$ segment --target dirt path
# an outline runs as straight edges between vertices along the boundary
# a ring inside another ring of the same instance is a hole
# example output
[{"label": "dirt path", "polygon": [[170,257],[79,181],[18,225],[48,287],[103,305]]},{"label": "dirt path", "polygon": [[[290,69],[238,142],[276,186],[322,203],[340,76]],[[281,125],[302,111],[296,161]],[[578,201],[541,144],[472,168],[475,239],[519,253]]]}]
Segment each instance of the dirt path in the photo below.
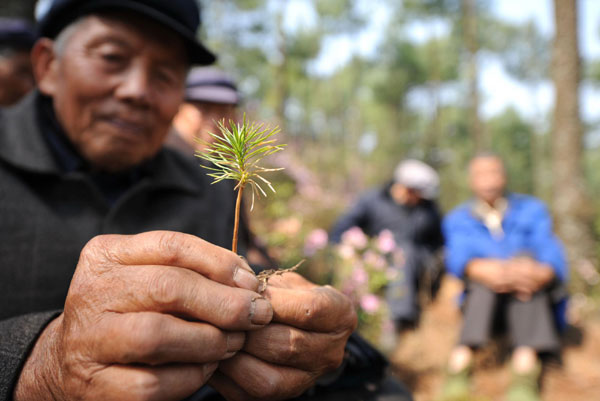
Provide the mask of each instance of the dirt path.
[{"label": "dirt path", "polygon": [[[436,301],[425,310],[419,329],[404,336],[401,342],[391,356],[395,372],[414,391],[415,401],[433,401],[441,385],[445,364],[449,353],[457,338],[460,325],[460,314],[456,306],[456,297],[460,290],[460,284],[452,280],[446,280]],[[600,320],[586,322],[581,329],[582,338],[579,345],[568,346],[564,349],[562,367],[555,363],[547,367],[542,384],[542,397],[544,401],[600,401]],[[510,375],[507,365],[490,362],[491,358],[479,355],[477,364],[481,366],[475,372],[473,379],[474,393],[483,400],[502,401],[503,393],[510,381]]]}]

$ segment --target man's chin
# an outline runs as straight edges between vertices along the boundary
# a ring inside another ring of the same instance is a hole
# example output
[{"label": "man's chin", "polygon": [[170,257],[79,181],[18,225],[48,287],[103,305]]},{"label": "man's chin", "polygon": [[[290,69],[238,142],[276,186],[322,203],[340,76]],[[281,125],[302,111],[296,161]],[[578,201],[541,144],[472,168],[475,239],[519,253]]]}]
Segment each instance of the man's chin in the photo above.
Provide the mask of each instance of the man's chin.
[{"label": "man's chin", "polygon": [[122,155],[113,153],[107,158],[105,154],[100,157],[94,157],[88,158],[88,160],[94,169],[108,173],[118,173],[127,171],[140,165],[150,157],[142,157],[138,155],[127,155],[129,154]]}]

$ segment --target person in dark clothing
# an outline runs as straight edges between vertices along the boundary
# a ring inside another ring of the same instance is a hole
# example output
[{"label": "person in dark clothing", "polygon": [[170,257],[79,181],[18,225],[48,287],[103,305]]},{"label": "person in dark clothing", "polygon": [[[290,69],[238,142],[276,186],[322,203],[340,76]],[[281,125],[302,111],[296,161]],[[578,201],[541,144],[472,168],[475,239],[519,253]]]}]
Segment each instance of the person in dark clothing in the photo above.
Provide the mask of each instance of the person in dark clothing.
[{"label": "person in dark clothing", "polygon": [[273,279],[264,293],[258,293],[258,280],[243,259],[222,247],[229,246],[233,205],[211,188],[202,170],[162,144],[182,99],[186,74],[190,64],[209,64],[215,58],[195,37],[200,17],[195,0],[108,0],[55,0],[38,28],[41,34],[31,53],[38,89],[15,107],[0,112],[0,394],[0,400],[76,400],[184,399],[208,383],[226,399],[286,399],[303,393],[327,373],[342,371],[347,341],[357,322],[350,300],[332,288],[315,286],[293,272]]},{"label": "person in dark clothing", "polygon": [[392,317],[396,324],[398,330],[413,327],[418,321],[420,308],[418,295],[419,287],[427,280],[434,294],[442,274],[439,255],[444,243],[441,228],[441,218],[435,200],[439,180],[437,174],[431,167],[420,161],[411,159],[401,162],[396,168],[393,181],[382,188],[372,190],[363,195],[351,209],[338,220],[331,231],[331,238],[334,243],[340,242],[343,233],[353,227],[358,227],[367,235],[373,237],[379,235],[384,229],[393,232],[396,243],[403,251],[404,259],[403,273],[387,288],[387,297]]},{"label": "person in dark clothing", "polygon": [[34,82],[31,64],[29,57],[29,53],[34,43],[34,35],[32,26],[24,20],[11,18],[0,18],[0,107],[6,107],[16,103],[34,87]]}]

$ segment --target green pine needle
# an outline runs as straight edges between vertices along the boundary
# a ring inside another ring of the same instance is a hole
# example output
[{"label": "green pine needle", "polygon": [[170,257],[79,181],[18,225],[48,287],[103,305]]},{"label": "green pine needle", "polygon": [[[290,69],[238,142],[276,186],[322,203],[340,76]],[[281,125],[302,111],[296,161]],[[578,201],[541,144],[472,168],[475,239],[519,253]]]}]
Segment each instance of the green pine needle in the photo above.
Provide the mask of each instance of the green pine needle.
[{"label": "green pine needle", "polygon": [[205,151],[196,151],[196,155],[209,163],[201,166],[211,171],[208,175],[213,178],[213,184],[228,179],[236,181],[235,190],[244,189],[248,184],[252,189],[252,211],[255,197],[266,196],[266,192],[261,185],[266,185],[273,193],[275,190],[269,181],[262,176],[262,173],[282,170],[282,168],[265,168],[259,165],[263,158],[282,150],[286,145],[276,143],[275,135],[281,131],[278,127],[271,129],[257,123],[249,122],[244,114],[243,121],[240,125],[231,119],[227,127],[224,121],[217,122],[221,134],[209,133],[213,139],[212,143],[201,141],[205,146]]}]

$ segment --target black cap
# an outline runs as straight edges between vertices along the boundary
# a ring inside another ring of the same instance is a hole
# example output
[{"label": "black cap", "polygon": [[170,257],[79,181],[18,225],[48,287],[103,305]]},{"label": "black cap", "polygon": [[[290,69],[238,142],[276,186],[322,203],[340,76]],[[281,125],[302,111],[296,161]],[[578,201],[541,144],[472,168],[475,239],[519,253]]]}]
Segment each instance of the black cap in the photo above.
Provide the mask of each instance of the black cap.
[{"label": "black cap", "polygon": [[216,58],[196,37],[196,33],[200,25],[200,12],[195,0],[54,0],[49,9],[38,24],[38,36],[54,38],[66,27],[75,20],[80,17],[98,12],[110,10],[126,10],[133,11],[151,19],[176,32],[184,41],[192,64],[207,65],[213,63]]},{"label": "black cap", "polygon": [[33,29],[30,23],[25,20],[12,18],[0,18],[0,46],[6,46],[11,48],[29,50],[33,45],[35,38]]},{"label": "black cap", "polygon": [[211,67],[194,67],[189,74],[186,82],[185,101],[195,101],[213,103],[236,105],[240,103],[240,97],[234,81],[229,75],[222,71]]}]

